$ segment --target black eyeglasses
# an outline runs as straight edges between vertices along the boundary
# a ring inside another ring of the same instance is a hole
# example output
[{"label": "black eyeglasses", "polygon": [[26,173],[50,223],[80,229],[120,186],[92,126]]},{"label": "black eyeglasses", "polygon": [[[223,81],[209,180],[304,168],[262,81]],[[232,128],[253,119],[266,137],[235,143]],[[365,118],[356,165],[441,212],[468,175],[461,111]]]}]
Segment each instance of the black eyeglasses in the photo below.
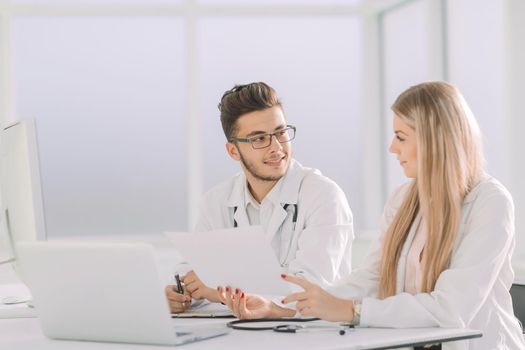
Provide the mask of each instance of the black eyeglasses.
[{"label": "black eyeglasses", "polygon": [[291,125],[288,125],[284,128],[276,131],[272,133],[260,134],[252,137],[246,138],[231,138],[227,141],[232,142],[239,142],[250,143],[254,149],[259,149],[266,148],[270,146],[272,141],[273,136],[280,143],[284,143],[292,141],[295,137],[296,127]]}]

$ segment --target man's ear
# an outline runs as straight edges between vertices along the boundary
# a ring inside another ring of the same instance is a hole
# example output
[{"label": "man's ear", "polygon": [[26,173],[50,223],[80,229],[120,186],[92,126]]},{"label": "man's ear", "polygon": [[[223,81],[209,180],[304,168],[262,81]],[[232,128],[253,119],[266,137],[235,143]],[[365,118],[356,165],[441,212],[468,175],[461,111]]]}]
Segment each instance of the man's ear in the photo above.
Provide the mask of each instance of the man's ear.
[{"label": "man's ear", "polygon": [[233,159],[237,161],[241,160],[240,159],[240,155],[238,150],[235,144],[231,142],[228,142],[225,144],[228,155]]}]

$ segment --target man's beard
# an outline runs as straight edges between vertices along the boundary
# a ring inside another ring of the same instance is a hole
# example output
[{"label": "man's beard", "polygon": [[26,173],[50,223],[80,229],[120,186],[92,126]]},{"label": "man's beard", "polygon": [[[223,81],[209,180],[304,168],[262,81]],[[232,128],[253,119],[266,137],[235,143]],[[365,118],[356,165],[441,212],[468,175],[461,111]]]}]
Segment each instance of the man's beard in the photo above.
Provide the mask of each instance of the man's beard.
[{"label": "man's beard", "polygon": [[[243,165],[246,169],[252,176],[258,180],[265,181],[277,181],[285,175],[272,176],[265,176],[259,173],[254,165],[243,157],[242,153],[239,150],[240,159]],[[286,157],[288,156],[286,153]]]}]

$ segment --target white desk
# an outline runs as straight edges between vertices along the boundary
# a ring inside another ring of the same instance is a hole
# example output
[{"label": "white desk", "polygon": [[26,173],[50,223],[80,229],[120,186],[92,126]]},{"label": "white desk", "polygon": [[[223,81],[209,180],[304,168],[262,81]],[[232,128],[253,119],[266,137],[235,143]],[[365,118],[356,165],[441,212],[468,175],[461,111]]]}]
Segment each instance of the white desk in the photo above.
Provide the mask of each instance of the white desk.
[{"label": "white desk", "polygon": [[[480,336],[480,332],[471,330],[457,329],[424,328],[420,329],[371,329],[364,328],[349,332],[341,337],[336,330],[319,332],[292,334],[278,333],[270,331],[248,331],[234,330],[228,335],[189,344],[175,348],[196,350],[205,349],[234,349],[267,350],[270,346],[273,350],[302,348],[307,349],[374,349],[393,348],[431,341],[436,342],[446,339],[454,339]],[[105,343],[50,340],[43,335],[37,319],[8,319],[0,320],[0,349],[8,349],[27,350],[31,349],[48,350],[92,349],[101,350],[110,349],[115,350],[124,349],[149,350],[169,348],[173,347]],[[174,324],[179,325],[215,323],[226,323],[226,320],[174,320]]]},{"label": "white desk", "polygon": [[[395,348],[426,343],[434,343],[452,339],[461,339],[472,338],[481,336],[480,332],[475,330],[430,328],[408,329],[375,329],[359,328],[342,336],[338,334],[337,330],[319,332],[292,334],[277,333],[272,331],[248,331],[234,330],[227,335],[182,346],[176,348],[197,350],[202,349],[247,349],[254,350],[271,348],[272,350],[301,348],[308,349],[374,349]],[[110,349],[133,349],[142,350],[147,349],[156,350],[174,347],[167,347],[148,345],[138,345],[55,340],[51,340],[45,337],[36,318],[19,318],[17,319],[0,319],[0,349],[33,350],[33,349],[46,350],[95,349],[99,350]],[[191,326],[221,323],[225,325],[230,319],[173,319],[174,326]],[[4,266],[0,266],[0,291],[3,284],[19,282],[13,271]],[[170,251],[158,252],[167,269],[171,263]],[[156,247],[165,250],[165,245],[154,241]]]}]

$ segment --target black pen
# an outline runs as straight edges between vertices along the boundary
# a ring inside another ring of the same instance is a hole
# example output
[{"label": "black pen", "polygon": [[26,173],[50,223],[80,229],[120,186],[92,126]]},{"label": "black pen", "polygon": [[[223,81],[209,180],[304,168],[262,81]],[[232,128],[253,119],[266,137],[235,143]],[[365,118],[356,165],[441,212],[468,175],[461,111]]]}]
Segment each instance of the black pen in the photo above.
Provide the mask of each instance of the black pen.
[{"label": "black pen", "polygon": [[180,279],[179,274],[175,274],[175,279],[177,286],[177,292],[181,294],[184,294],[184,290]]}]

